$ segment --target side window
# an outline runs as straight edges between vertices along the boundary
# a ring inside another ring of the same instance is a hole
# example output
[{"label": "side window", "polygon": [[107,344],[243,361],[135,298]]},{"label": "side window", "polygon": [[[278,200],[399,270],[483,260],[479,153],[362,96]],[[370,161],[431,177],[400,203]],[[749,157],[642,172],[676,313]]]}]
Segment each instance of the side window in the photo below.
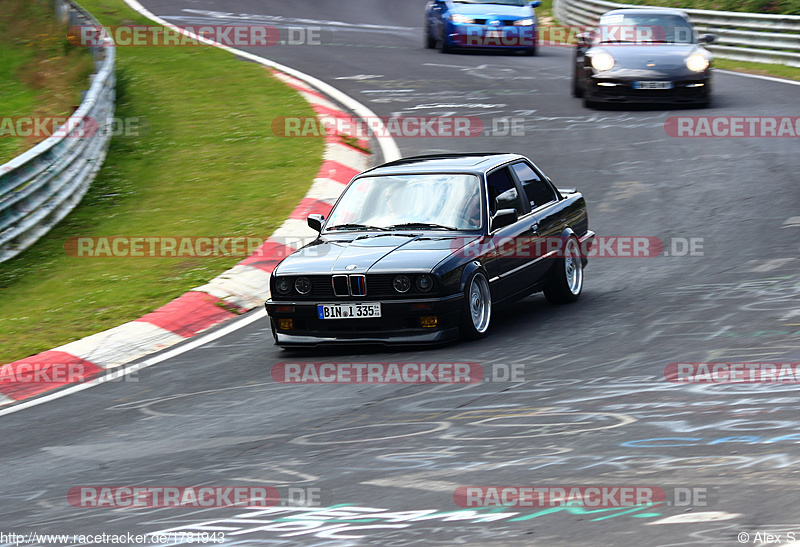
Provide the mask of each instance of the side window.
[{"label": "side window", "polygon": [[556,199],[555,193],[549,184],[535,171],[526,162],[520,162],[512,165],[512,168],[519,179],[532,208],[537,208]]},{"label": "side window", "polygon": [[502,168],[490,173],[487,177],[487,186],[489,195],[490,213],[493,214],[500,209],[515,209],[520,216],[523,211],[522,204],[513,179],[510,174],[507,168]]}]

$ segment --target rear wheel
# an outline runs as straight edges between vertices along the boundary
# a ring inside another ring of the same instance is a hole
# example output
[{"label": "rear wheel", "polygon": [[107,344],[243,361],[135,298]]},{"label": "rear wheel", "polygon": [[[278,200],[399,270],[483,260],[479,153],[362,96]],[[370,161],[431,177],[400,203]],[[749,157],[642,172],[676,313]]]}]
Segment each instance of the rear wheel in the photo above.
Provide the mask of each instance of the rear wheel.
[{"label": "rear wheel", "polygon": [[581,293],[583,285],[583,270],[580,249],[577,239],[570,237],[564,247],[563,257],[557,259],[552,271],[548,282],[544,289],[544,295],[551,304],[571,303],[578,299]]},{"label": "rear wheel", "polygon": [[486,275],[481,271],[476,271],[470,278],[466,285],[464,302],[460,327],[461,336],[468,339],[479,339],[486,336],[491,320],[491,310],[492,306],[490,289]]}]

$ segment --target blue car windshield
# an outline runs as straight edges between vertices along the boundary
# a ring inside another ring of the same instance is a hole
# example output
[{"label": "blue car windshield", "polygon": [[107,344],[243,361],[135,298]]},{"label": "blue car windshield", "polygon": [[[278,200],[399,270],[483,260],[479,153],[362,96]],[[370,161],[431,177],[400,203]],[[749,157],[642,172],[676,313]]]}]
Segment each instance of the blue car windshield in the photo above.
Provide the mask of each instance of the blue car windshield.
[{"label": "blue car windshield", "polygon": [[397,229],[476,230],[482,226],[482,204],[479,178],[470,174],[409,174],[405,175],[366,176],[354,181],[347,189],[332,211],[325,226],[325,231],[340,231],[362,229],[382,230]]},{"label": "blue car windshield", "polygon": [[494,4],[516,6],[524,6],[528,4],[530,0],[454,0],[454,3],[469,4]]},{"label": "blue car windshield", "polygon": [[683,17],[668,14],[616,13],[611,13],[601,17],[599,25],[594,34],[596,44],[651,44],[655,43],[680,44],[690,44],[694,42],[693,29]]}]

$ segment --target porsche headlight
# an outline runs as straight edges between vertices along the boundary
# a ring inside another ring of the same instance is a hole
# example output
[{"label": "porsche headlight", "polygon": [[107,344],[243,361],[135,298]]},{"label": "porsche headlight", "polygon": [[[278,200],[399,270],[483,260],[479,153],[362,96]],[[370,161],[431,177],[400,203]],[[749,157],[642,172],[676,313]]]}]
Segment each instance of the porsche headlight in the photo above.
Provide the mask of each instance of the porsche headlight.
[{"label": "porsche headlight", "polygon": [[515,21],[514,24],[516,26],[530,26],[534,24],[534,22],[533,18],[523,18],[525,19],[520,19]]},{"label": "porsche headlight", "polygon": [[451,19],[454,23],[461,24],[474,24],[474,19],[464,15],[460,14],[452,14]]},{"label": "porsche headlight", "polygon": [[608,53],[603,52],[593,55],[591,59],[591,63],[593,68],[598,71],[606,71],[611,69],[614,65],[614,58]]},{"label": "porsche headlight", "polygon": [[686,67],[695,72],[701,72],[707,69],[709,65],[709,61],[707,60],[705,56],[699,53],[695,53],[686,58]]}]

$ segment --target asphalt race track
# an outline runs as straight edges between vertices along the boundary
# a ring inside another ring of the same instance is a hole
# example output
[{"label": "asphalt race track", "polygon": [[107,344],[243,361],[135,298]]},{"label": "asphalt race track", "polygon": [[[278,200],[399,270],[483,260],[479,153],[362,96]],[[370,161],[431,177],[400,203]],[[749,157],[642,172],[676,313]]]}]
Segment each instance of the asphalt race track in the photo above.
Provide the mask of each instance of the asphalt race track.
[{"label": "asphalt race track", "polygon": [[[248,50],[321,79],[363,103],[380,116],[477,116],[486,124],[484,135],[464,138],[397,138],[403,156],[440,151],[512,151],[530,156],[559,186],[580,188],[588,200],[590,227],[601,236],[651,236],[661,239],[669,256],[591,259],[582,296],[576,304],[553,308],[538,293],[495,315],[488,339],[423,350],[291,353],[274,348],[265,318],[139,372],[138,382],[111,382],[0,418],[3,485],[0,500],[0,531],[76,534],[225,531],[225,545],[660,545],[767,545],[766,534],[780,535],[781,546],[799,538],[800,390],[797,384],[681,385],[665,380],[664,367],[675,362],[800,362],[800,157],[796,138],[674,138],[665,132],[664,121],[673,116],[794,116],[800,103],[800,86],[724,73],[715,74],[715,98],[711,109],[627,108],[586,109],[569,94],[571,49],[542,46],[539,56],[443,53],[422,48],[423,0],[183,0],[148,0],[145,7],[174,24],[252,23],[319,30],[321,45],[282,45]],[[317,496],[321,507],[355,506],[315,513],[285,505],[283,513],[231,508],[166,508],[120,509],[72,507],[66,500],[70,488],[87,485],[194,486],[273,486],[286,496]],[[479,363],[491,381],[465,385],[287,385],[273,381],[270,367],[284,361]],[[677,499],[650,507],[461,509],[452,496],[459,486],[648,486],[695,495],[689,504]],[[499,381],[513,365],[524,373],[516,381]],[[701,244],[690,257],[683,250],[691,238]],[[517,130],[513,136],[505,124],[514,118]]]}]

